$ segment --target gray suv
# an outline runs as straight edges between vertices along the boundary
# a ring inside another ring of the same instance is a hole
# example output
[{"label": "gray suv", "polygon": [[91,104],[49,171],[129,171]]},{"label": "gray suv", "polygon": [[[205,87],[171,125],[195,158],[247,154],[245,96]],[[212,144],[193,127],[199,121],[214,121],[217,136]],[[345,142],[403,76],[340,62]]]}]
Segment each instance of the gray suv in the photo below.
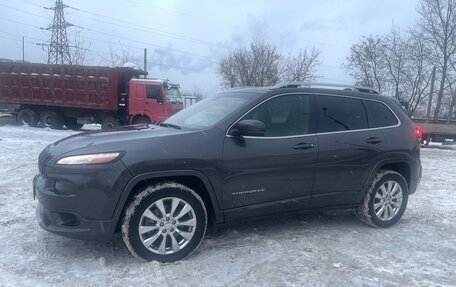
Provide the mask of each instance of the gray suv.
[{"label": "gray suv", "polygon": [[209,224],[215,225],[262,216],[269,216],[289,212],[330,208],[355,209],[362,222],[375,227],[390,227],[400,219],[406,208],[409,194],[414,193],[421,178],[420,145],[419,133],[396,101],[367,88],[359,87],[291,83],[269,88],[249,88],[233,89],[205,99],[179,112],[160,124],[152,126],[131,126],[106,132],[88,132],[62,139],[46,148],[39,156],[39,173],[34,180],[34,191],[39,201],[37,214],[40,226],[46,230],[61,235],[81,239],[110,240],[115,232],[120,231],[130,252],[141,259],[171,262],[188,257],[199,245]]}]

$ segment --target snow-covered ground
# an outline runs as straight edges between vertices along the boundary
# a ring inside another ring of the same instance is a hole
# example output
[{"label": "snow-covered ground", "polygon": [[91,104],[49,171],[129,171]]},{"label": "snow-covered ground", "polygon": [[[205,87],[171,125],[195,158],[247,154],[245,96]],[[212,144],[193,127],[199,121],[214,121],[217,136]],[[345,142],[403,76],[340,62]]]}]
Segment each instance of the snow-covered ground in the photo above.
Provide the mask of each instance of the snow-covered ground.
[{"label": "snow-covered ground", "polygon": [[119,236],[109,243],[104,244],[67,239],[43,231],[35,222],[35,209],[37,202],[32,199],[32,179],[37,170],[37,157],[42,148],[50,143],[76,132],[23,127],[6,127],[0,127],[0,286],[233,286],[448,286],[456,286],[456,150],[437,145],[422,150],[423,179],[417,193],[410,197],[408,209],[399,224],[389,229],[375,229],[362,225],[351,212],[340,212],[336,211],[296,215],[238,224],[208,235],[196,253],[185,261],[166,265],[154,262],[142,263],[130,255]]}]

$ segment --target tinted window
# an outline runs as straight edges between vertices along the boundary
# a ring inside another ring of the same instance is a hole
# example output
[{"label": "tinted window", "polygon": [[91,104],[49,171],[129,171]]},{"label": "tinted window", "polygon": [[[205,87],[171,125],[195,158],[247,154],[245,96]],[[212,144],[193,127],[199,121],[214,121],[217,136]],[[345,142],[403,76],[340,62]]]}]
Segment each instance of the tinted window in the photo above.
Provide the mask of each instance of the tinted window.
[{"label": "tinted window", "polygon": [[291,95],[289,96],[280,96],[267,101],[248,113],[243,119],[259,120],[265,124],[266,128],[265,136],[269,137],[286,136],[299,135],[311,133],[310,97],[310,96]]},{"label": "tinted window", "polygon": [[157,100],[161,99],[162,92],[161,87],[162,86],[153,85],[149,85],[147,86],[146,87],[146,97],[149,99],[157,99]]},{"label": "tinted window", "polygon": [[380,127],[395,126],[398,122],[398,120],[388,107],[384,104],[379,102],[371,101],[364,101],[367,109],[369,122],[369,126],[373,128]]},{"label": "tinted window", "polygon": [[355,99],[335,96],[318,96],[317,99],[320,118],[320,123],[319,132],[328,132],[352,130],[363,129],[368,128],[366,113],[362,100]]}]

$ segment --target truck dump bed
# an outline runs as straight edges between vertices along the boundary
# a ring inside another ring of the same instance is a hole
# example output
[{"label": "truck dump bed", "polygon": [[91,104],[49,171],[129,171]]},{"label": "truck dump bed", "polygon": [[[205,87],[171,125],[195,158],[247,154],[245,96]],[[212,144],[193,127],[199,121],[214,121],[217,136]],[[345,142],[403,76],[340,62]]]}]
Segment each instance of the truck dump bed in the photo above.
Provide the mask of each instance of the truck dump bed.
[{"label": "truck dump bed", "polygon": [[106,110],[117,110],[120,95],[127,92],[129,79],[147,74],[146,72],[130,68],[120,67],[111,68],[109,67],[87,66],[71,65],[56,65],[25,63],[0,63],[0,104],[38,105]]}]

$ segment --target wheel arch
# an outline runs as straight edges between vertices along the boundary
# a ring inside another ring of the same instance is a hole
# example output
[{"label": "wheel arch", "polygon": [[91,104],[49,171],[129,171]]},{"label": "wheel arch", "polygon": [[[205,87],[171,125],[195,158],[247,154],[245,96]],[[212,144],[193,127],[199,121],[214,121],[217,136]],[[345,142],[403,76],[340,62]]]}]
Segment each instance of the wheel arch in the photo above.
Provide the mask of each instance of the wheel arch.
[{"label": "wheel arch", "polygon": [[121,221],[121,217],[124,210],[133,199],[136,194],[144,187],[153,184],[161,182],[176,182],[184,185],[194,190],[202,199],[206,207],[208,214],[208,224],[215,224],[224,222],[224,218],[212,185],[207,177],[203,174],[197,171],[191,170],[187,171],[175,171],[153,172],[141,174],[136,176],[128,182],[122,193],[121,197],[118,202],[113,216],[118,220],[117,226],[118,228]]},{"label": "wheel arch", "polygon": [[139,118],[145,117],[146,118],[151,122],[152,122],[152,119],[146,114],[136,114],[132,116],[131,119],[130,123],[132,123]]},{"label": "wheel arch", "polygon": [[410,187],[411,181],[411,164],[407,160],[400,159],[396,160],[392,160],[382,161],[377,164],[369,176],[367,180],[364,184],[363,189],[358,199],[361,200],[364,196],[370,183],[378,172],[383,169],[387,170],[391,170],[397,172],[403,176],[406,181],[408,187]]}]

